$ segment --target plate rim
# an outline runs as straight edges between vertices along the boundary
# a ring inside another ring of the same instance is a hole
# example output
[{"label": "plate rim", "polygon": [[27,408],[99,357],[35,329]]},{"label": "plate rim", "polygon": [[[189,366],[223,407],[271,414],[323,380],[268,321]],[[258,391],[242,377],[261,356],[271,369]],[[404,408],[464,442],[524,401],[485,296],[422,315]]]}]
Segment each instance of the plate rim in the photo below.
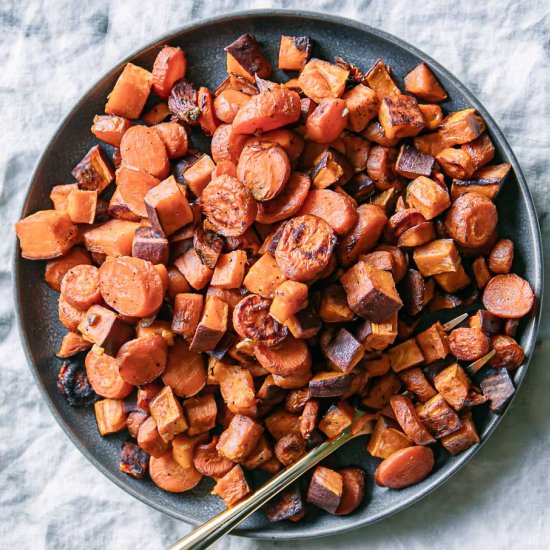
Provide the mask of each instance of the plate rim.
[{"label": "plate rim", "polygon": [[[515,380],[516,392],[502,415],[492,418],[488,423],[484,439],[477,445],[462,453],[450,472],[441,479],[435,479],[425,487],[420,494],[414,494],[386,510],[380,511],[365,519],[322,528],[306,535],[296,535],[291,532],[270,533],[262,529],[235,529],[233,535],[262,540],[301,540],[336,535],[370,525],[396,514],[433,492],[464,467],[490,437],[509,409],[521,386],[532,358],[539,329],[543,302],[544,270],[542,239],[538,218],[530,190],[515,154],[500,128],[481,102],[459,79],[433,58],[415,46],[392,34],[348,17],[310,10],[265,8],[234,11],[196,20],[172,29],[126,55],[98,77],[82,93],[54,130],[37,160],[31,174],[26,194],[18,219],[28,214],[31,191],[42,163],[49,155],[58,135],[85,101],[88,95],[110,75],[120,70],[125,63],[147,50],[159,46],[176,35],[201,27],[251,17],[290,17],[337,24],[368,33],[399,47],[428,63],[436,76],[441,75],[455,86],[469,103],[481,114],[514,170],[521,195],[526,207],[529,227],[534,237],[534,291],[537,298],[532,325],[527,336],[526,361],[518,371]],[[32,359],[28,337],[23,328],[20,266],[22,260],[16,235],[12,259],[12,288],[18,332],[27,362],[37,386],[55,420],[82,455],[106,477],[124,491],[143,503],[168,516],[194,526],[201,525],[194,518],[167,510],[119,479],[92,454],[65,420],[62,413],[55,405],[46,388],[41,382],[37,366]]]}]

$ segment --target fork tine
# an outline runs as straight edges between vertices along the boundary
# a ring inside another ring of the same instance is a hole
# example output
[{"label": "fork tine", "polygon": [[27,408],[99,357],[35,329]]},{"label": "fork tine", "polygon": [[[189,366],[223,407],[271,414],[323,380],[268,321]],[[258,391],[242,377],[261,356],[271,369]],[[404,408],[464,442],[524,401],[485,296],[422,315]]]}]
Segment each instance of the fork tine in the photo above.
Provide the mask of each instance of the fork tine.
[{"label": "fork tine", "polygon": [[495,354],[495,350],[491,350],[491,351],[481,358],[466,367],[466,371],[470,374],[474,374],[480,370]]},{"label": "fork tine", "polygon": [[461,323],[468,317],[468,313],[463,313],[463,314],[449,321],[443,325],[443,330],[448,331],[452,329]]}]

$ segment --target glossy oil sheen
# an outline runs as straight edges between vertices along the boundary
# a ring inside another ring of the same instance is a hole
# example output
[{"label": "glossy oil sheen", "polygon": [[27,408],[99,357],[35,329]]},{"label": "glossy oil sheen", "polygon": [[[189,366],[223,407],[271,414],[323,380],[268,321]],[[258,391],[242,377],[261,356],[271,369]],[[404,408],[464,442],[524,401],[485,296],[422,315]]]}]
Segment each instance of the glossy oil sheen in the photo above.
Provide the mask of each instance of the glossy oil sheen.
[{"label": "glossy oil sheen", "polygon": [[[276,65],[280,35],[310,36],[315,42],[313,56],[331,60],[338,54],[366,71],[379,57],[391,65],[403,90],[403,76],[421,61],[427,62],[448,91],[450,99],[442,105],[447,111],[475,106],[484,118],[497,151],[495,162],[511,162],[514,169],[497,200],[500,218],[500,235],[514,239],[516,247],[515,271],[531,283],[538,298],[536,310],[521,324],[519,339],[529,358],[534,348],[542,295],[542,254],[539,228],[527,185],[510,147],[494,122],[472,94],[444,69],[420,51],[392,36],[353,21],[333,16],[301,12],[268,10],[238,13],[196,23],[163,38],[127,58],[97,82],[82,98],[59,127],[36,167],[22,216],[51,207],[48,195],[53,184],[72,181],[70,171],[96,141],[89,131],[93,116],[103,112],[106,97],[127,60],[151,69],[155,56],[164,44],[183,47],[188,57],[188,78],[196,84],[214,89],[226,78],[224,47],[243,33],[255,34],[272,64]],[[117,471],[120,449],[127,436],[119,433],[103,439],[99,436],[92,409],[73,409],[65,403],[56,386],[56,377],[61,361],[54,356],[65,329],[57,321],[57,294],[43,282],[44,262],[20,259],[17,248],[14,265],[20,332],[30,366],[38,384],[56,419],[84,455],[105,475],[135,497],[174,517],[198,525],[224,509],[220,498],[209,495],[213,482],[205,479],[195,490],[182,494],[172,494],[161,491],[149,480],[138,480]],[[459,469],[476,451],[479,445],[456,457],[450,457],[439,448],[435,449],[436,463],[433,473],[421,484],[399,491],[390,491],[373,485],[372,474],[381,460],[370,457],[365,450],[365,441],[359,438],[328,460],[326,464],[336,467],[360,465],[369,473],[365,500],[356,512],[346,517],[333,516],[311,507],[303,521],[269,524],[263,513],[257,513],[246,521],[236,533],[246,536],[269,539],[295,539],[332,534],[370,524],[399,511],[433,490]],[[476,412],[476,423],[484,442],[501,419],[484,409]],[[516,386],[524,378],[526,368],[525,364],[515,374]],[[283,73],[276,69],[275,78],[287,80]],[[204,139],[195,135],[195,143],[206,146]],[[250,477],[257,482],[263,474],[254,472]]]}]

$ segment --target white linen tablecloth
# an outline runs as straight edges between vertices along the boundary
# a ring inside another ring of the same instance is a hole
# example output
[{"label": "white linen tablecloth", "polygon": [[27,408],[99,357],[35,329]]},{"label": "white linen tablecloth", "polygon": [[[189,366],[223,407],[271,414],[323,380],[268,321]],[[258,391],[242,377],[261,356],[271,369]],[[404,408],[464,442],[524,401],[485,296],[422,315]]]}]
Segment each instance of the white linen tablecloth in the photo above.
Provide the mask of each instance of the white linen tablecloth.
[{"label": "white linen tablecloth", "polygon": [[[550,244],[548,217],[550,209],[550,98],[550,2],[542,0],[425,1],[323,1],[183,0],[161,1],[2,0],[0,7],[0,167],[2,185],[0,197],[0,359],[0,547],[65,550],[79,548],[162,549],[190,528],[136,501],[97,472],[74,447],[55,422],[41,398],[28,369],[15,326],[10,278],[13,231],[35,162],[63,116],[89,85],[121,58],[152,39],[194,19],[241,9],[275,7],[317,10],[348,16],[399,36],[440,61],[478,96],[499,124],[517,154],[535,199],[545,241]],[[488,442],[465,468],[437,491],[409,509],[371,527],[336,537],[294,543],[257,542],[234,537],[224,540],[216,548],[247,550],[259,548],[326,549],[338,548],[413,549],[537,549],[550,548],[550,367],[548,363],[550,324],[547,318],[542,324],[538,346],[523,387],[505,419]]]}]

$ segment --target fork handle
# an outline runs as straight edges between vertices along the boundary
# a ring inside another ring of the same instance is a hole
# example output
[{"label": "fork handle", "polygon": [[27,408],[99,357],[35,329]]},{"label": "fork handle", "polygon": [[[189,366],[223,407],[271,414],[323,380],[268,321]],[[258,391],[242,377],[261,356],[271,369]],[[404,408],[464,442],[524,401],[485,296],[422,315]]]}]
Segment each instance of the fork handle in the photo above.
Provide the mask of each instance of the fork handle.
[{"label": "fork handle", "polygon": [[222,537],[227,534],[248,517],[273,497],[287,487],[304,473],[337,449],[356,436],[351,431],[349,427],[334,439],[323,443],[313,449],[295,463],[288,467],[272,478],[256,491],[233,507],[225,510],[202,525],[169,547],[169,550],[202,550],[209,547]]}]

